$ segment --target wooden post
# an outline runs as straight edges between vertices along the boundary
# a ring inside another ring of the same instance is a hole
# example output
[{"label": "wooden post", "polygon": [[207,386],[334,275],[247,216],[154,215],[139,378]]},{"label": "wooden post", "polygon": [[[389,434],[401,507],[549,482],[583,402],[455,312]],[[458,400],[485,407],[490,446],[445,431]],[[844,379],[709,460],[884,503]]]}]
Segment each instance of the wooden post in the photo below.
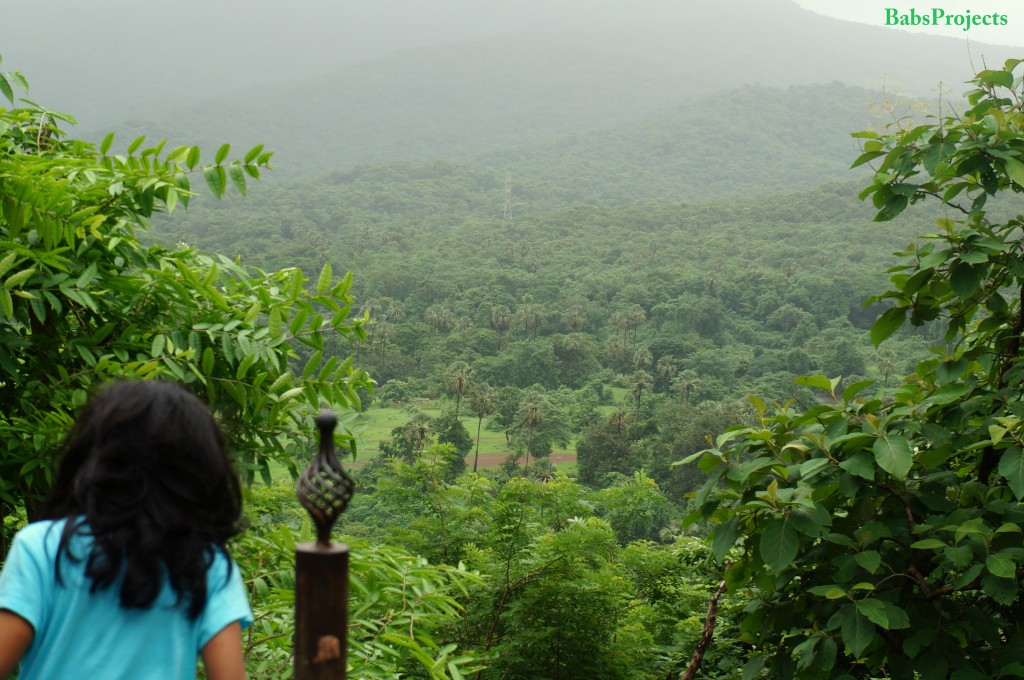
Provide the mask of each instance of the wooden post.
[{"label": "wooden post", "polygon": [[345,678],[347,637],[348,565],[349,551],[347,545],[336,543],[324,548],[313,542],[297,545],[296,554],[295,620],[295,680],[321,680]]},{"label": "wooden post", "polygon": [[316,418],[321,440],[317,457],[297,483],[297,495],[300,502],[310,513],[317,531],[317,542],[297,545],[296,552],[294,680],[344,680],[346,672],[347,632],[348,568],[349,549],[345,544],[332,544],[330,538],[331,528],[347,505],[354,491],[354,482],[345,472],[334,454],[333,433],[337,420],[333,413],[323,412]]}]

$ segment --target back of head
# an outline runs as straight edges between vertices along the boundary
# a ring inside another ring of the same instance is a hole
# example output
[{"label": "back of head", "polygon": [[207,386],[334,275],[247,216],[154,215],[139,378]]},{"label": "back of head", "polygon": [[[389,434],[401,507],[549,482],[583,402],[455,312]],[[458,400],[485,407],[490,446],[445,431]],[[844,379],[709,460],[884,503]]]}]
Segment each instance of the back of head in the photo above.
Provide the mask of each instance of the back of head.
[{"label": "back of head", "polygon": [[239,482],[226,451],[223,435],[207,408],[196,397],[175,384],[159,381],[124,381],[107,386],[86,405],[64,445],[51,492],[43,508],[43,516],[50,519],[69,518],[61,544],[62,554],[75,560],[84,557],[69,554],[70,536],[76,531],[87,531],[94,539],[86,567],[93,591],[113,585],[122,573],[121,604],[127,607],[148,607],[163,588],[165,575],[193,618],[204,608],[206,590],[205,575],[215,550],[224,550],[225,541],[237,533],[242,509]]}]

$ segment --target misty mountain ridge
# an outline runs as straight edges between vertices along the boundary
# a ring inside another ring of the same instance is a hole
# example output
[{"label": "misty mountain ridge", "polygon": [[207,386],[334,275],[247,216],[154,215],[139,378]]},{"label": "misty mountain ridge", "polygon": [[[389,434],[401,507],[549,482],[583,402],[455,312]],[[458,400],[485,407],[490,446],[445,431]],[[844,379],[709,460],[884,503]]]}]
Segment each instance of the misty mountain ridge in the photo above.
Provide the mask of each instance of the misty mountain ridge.
[{"label": "misty mountain ridge", "polygon": [[[904,33],[822,17],[783,0],[760,3],[752,21],[711,21],[711,10],[696,12],[689,23],[631,26],[618,33],[539,33],[401,50],[386,57],[351,64],[327,76],[274,83],[118,126],[124,143],[139,134],[208,146],[228,140],[240,147],[262,142],[277,151],[276,163],[286,174],[314,174],[341,167],[398,160],[423,161],[441,158],[467,158],[525,144],[545,144],[567,135],[641,121],[718,92],[746,86],[777,86],[838,81],[849,85],[900,88],[912,93],[934,93],[943,77],[947,89],[958,90],[949,74],[971,74],[968,53],[950,48],[952,38]],[[984,48],[989,64],[1012,55],[1009,48]],[[720,11],[739,14],[750,5],[734,0]]]}]

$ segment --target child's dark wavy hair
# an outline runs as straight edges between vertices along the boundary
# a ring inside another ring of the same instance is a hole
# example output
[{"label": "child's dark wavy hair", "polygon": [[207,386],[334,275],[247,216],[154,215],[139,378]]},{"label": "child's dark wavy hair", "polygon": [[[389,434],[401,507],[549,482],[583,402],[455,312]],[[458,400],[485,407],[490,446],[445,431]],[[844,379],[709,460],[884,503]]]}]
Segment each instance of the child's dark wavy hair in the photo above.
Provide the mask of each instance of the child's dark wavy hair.
[{"label": "child's dark wavy hair", "polygon": [[226,555],[225,543],[239,532],[242,507],[239,479],[226,451],[224,437],[208,409],[199,399],[175,384],[158,381],[124,381],[107,386],[87,404],[63,446],[54,483],[41,515],[45,519],[66,519],[55,566],[59,582],[61,555],[78,562],[83,558],[70,550],[71,538],[78,532],[94,537],[85,572],[91,579],[90,593],[110,587],[123,575],[119,601],[125,608],[147,608],[154,603],[167,578],[180,604],[186,603],[188,617],[196,619],[206,604],[206,574],[218,550]]}]

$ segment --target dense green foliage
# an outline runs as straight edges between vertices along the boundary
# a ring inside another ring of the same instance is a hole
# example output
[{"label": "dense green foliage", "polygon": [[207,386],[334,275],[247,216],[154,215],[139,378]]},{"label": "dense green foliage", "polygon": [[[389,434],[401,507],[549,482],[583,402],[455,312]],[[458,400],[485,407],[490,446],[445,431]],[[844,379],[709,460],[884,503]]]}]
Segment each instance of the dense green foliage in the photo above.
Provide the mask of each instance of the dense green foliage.
[{"label": "dense green foliage", "polygon": [[877,162],[874,181],[861,195],[872,198],[880,221],[887,221],[917,202],[940,201],[947,210],[936,231],[905,249],[892,273],[890,290],[875,298],[893,304],[873,325],[872,338],[879,344],[908,320],[915,326],[934,320],[945,328],[946,343],[893,389],[871,395],[865,382],[837,390],[838,381],[815,375],[802,381],[825,392],[823,403],[802,411],[789,402],[769,407],[755,398],[758,418],[753,427],[731,428],[716,439],[714,448],[696,456],[709,479],[696,497],[697,515],[715,521],[713,549],[720,560],[741,540],[728,576],[732,589],[750,599],[739,626],[753,650],[745,678],[764,666],[772,677],[826,678],[921,677],[984,678],[1024,676],[1018,653],[1024,637],[1019,582],[1024,556],[1024,448],[1020,437],[1024,272],[1021,268],[1020,214],[1002,220],[987,209],[990,198],[1004,192],[1024,193],[1024,120],[1017,60],[1009,60],[1004,69],[979,72],[964,109],[925,125],[895,124],[887,133],[861,132],[865,152],[855,163]]},{"label": "dense green foliage", "polygon": [[[0,498],[5,514],[27,503],[30,513],[49,482],[52,451],[93,386],[112,379],[166,377],[187,384],[219,413],[249,475],[259,469],[267,478],[271,457],[292,468],[305,447],[308,416],[324,401],[346,408],[358,406],[357,389],[370,383],[349,361],[323,357],[326,336],[362,337],[361,322],[349,322],[351,279],[334,280],[329,266],[324,267],[312,291],[306,289],[307,279],[297,267],[270,273],[247,269],[228,258],[207,256],[183,245],[170,249],[140,242],[152,214],[187,204],[192,195],[190,177],[202,175],[213,195],[223,195],[229,182],[242,192],[269,162],[270,155],[257,146],[239,160],[227,162],[228,146],[219,149],[212,164],[201,165],[198,147],[181,147],[165,153],[161,144],[143,149],[143,138],[133,141],[126,156],[108,154],[112,135],[99,147],[64,138],[57,124],[71,119],[34,106],[0,111],[0,443]],[[300,371],[293,370],[294,348],[302,344],[312,354]],[[7,73],[0,89],[12,101],[10,82],[25,87],[24,78]]]}]

